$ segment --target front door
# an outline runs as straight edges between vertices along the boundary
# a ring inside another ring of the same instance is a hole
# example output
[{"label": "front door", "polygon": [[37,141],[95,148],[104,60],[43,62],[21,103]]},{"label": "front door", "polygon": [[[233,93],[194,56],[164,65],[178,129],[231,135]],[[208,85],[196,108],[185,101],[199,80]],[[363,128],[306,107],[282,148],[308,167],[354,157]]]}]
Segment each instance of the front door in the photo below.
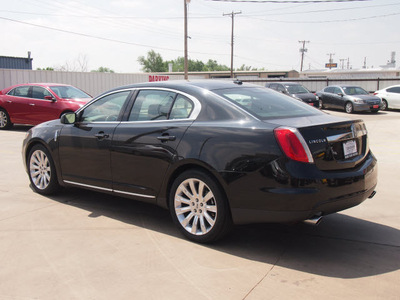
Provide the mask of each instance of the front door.
[{"label": "front door", "polygon": [[79,113],[77,123],[64,126],[59,134],[59,146],[60,162],[63,181],[69,184],[103,190],[112,190],[112,183],[110,151],[111,143],[116,126],[119,124],[128,99],[131,91],[124,91],[107,95],[90,104]]}]

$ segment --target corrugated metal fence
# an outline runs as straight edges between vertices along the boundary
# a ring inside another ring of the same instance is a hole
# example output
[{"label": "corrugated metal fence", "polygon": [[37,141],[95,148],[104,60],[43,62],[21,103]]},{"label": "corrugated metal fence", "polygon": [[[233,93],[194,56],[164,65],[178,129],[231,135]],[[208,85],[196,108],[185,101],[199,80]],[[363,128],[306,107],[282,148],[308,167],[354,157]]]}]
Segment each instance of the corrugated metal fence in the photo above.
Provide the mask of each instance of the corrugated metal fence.
[{"label": "corrugated metal fence", "polygon": [[[184,79],[183,75],[140,73],[127,74],[117,73],[81,72],[69,72],[49,71],[27,70],[0,69],[0,90],[15,84],[26,83],[37,83],[41,82],[70,84],[79,88],[94,96],[115,87],[136,83],[152,81],[177,80]],[[264,86],[266,82],[281,82],[288,81],[301,83],[311,91],[318,91],[327,86],[336,84],[353,85],[361,86],[368,91],[371,92],[384,88],[391,85],[400,84],[400,77],[394,77],[390,78],[321,78],[299,78],[265,79],[241,78],[242,81],[249,82]],[[205,79],[204,75],[198,74],[189,74],[189,79]]]},{"label": "corrugated metal fence", "polygon": [[129,84],[152,81],[174,80],[183,79],[183,75],[163,75],[144,73],[131,74],[113,73],[85,72],[69,72],[49,71],[27,70],[0,69],[0,90],[15,84],[28,83],[56,83],[69,84],[79,88],[94,96],[113,88]]}]

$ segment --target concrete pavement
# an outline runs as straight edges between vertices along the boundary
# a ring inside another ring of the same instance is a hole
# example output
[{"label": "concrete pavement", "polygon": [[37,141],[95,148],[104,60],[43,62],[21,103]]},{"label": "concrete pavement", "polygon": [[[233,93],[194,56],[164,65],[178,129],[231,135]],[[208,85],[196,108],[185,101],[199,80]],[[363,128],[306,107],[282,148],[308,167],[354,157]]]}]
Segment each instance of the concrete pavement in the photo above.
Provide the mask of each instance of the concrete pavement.
[{"label": "concrete pavement", "polygon": [[290,225],[270,224],[239,226],[223,241],[212,245],[199,245],[185,240],[174,226],[168,212],[157,207],[139,202],[78,189],[69,189],[56,196],[46,197],[34,193],[29,186],[29,180],[23,168],[21,157],[21,146],[27,127],[17,127],[9,131],[0,131],[0,299],[214,299],[309,299],[313,298],[336,299],[400,299],[400,179],[400,112],[381,112],[377,114],[355,114],[350,116],[340,112],[327,111],[332,114],[364,119],[370,136],[370,147],[379,160],[379,183],[375,197],[352,209],[325,217],[319,226],[313,227],[304,224]]}]

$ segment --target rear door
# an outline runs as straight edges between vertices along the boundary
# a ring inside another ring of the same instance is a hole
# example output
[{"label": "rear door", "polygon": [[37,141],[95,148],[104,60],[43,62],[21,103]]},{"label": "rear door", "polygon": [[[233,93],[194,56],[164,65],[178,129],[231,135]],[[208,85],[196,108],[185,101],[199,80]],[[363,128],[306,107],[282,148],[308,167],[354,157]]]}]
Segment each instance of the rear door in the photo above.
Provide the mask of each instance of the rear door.
[{"label": "rear door", "polygon": [[130,196],[141,200],[154,201],[157,195],[168,168],[174,162],[179,160],[179,155],[176,151],[178,144],[186,131],[193,121],[193,114],[199,107],[198,101],[192,97],[168,90],[154,89],[145,89],[139,91],[127,120],[117,126],[112,143],[111,161],[113,174],[113,190],[117,193]]},{"label": "rear door", "polygon": [[389,108],[395,108],[399,109],[400,107],[400,86],[398,87],[394,87],[387,89],[387,95],[386,97],[388,102]]},{"label": "rear door", "polygon": [[5,108],[8,112],[13,123],[29,124],[31,108],[30,104],[31,100],[30,95],[30,86],[20,86],[11,90],[5,97]]}]

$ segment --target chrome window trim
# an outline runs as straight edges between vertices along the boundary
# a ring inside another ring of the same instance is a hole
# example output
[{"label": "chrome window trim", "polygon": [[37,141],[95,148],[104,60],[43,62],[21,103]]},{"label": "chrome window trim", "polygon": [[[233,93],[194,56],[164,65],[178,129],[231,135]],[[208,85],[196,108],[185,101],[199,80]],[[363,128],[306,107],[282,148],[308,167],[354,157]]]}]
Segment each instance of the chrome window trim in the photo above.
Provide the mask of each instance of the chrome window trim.
[{"label": "chrome window trim", "polygon": [[98,190],[110,192],[114,192],[120,194],[135,196],[145,198],[155,199],[155,196],[142,194],[128,192],[117,190],[106,188],[80,183],[67,180],[63,180],[63,182],[69,184],[87,188],[90,188]]},{"label": "chrome window trim", "polygon": [[172,92],[178,94],[185,96],[193,102],[194,107],[191,113],[188,118],[180,119],[157,120],[151,121],[133,121],[111,122],[89,122],[96,124],[105,123],[109,124],[114,123],[144,123],[142,122],[149,123],[153,123],[177,121],[193,121],[197,118],[200,113],[202,106],[200,101],[195,97],[191,95],[181,91],[174,89],[170,88],[156,87],[136,87],[132,88],[127,88],[109,92],[100,96],[92,101],[90,101],[75,112],[78,113],[84,109],[88,106],[109,95],[121,92],[128,91],[132,92],[144,90],[155,90]]}]

